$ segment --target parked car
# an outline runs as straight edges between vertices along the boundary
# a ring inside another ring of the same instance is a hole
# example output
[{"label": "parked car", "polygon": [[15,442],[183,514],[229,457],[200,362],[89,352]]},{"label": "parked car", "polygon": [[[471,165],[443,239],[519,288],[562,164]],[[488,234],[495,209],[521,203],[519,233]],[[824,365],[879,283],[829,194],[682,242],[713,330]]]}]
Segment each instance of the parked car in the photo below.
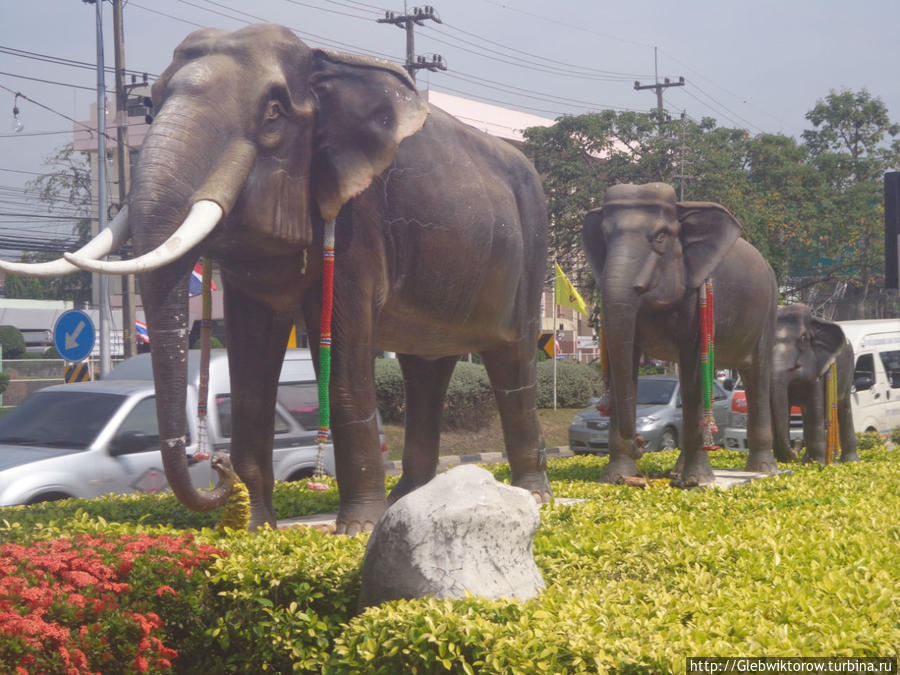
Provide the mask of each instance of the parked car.
[{"label": "parked car", "polygon": [[[678,377],[666,375],[639,376],[636,397],[636,430],[645,440],[645,451],[656,451],[676,448],[682,435],[682,410]],[[609,453],[608,436],[609,418],[600,412],[601,403],[598,399],[575,416],[569,430],[569,447],[575,454],[605,454]],[[729,407],[729,394],[717,381],[714,385],[714,401],[713,412],[718,429],[714,439],[717,444],[722,444]]]},{"label": "parked car", "polygon": [[[746,397],[742,384],[738,382],[732,396],[724,438],[725,449],[749,451],[746,428],[748,408]],[[802,411],[799,406],[792,406],[790,410],[789,433],[792,447],[796,450],[801,449],[803,442],[803,432]]]},{"label": "parked car", "polygon": [[[70,497],[91,498],[110,493],[158,492],[168,487],[160,456],[155,397],[149,354],[141,354],[122,363],[103,380],[46,387],[31,396],[0,420],[0,506],[41,502]],[[309,349],[288,349],[281,371],[275,425],[274,470],[276,480],[300,480],[312,475],[317,461],[317,386]],[[207,432],[210,450],[229,450],[231,427],[230,387],[227,352],[213,349],[210,360]],[[197,401],[199,380],[199,351],[189,352],[187,404],[188,410],[188,455],[198,449]],[[216,479],[209,461],[191,462],[190,470],[195,487],[206,487]],[[324,467],[327,474],[334,475],[333,449],[330,444],[324,448]]]}]

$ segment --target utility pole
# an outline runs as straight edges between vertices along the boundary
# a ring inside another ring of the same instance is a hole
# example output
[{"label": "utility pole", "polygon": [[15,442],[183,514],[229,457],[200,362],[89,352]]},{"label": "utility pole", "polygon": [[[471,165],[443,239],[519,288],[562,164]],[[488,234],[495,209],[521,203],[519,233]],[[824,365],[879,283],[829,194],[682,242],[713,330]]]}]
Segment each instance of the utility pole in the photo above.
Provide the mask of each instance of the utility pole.
[{"label": "utility pole", "polygon": [[[98,232],[104,230],[107,226],[106,126],[105,105],[106,98],[104,52],[102,24],[102,0],[82,0],[87,4],[96,4],[97,76],[97,124],[98,148]],[[99,274],[100,364],[101,376],[105,377],[112,369],[110,350],[110,331],[111,315],[109,299],[109,280],[105,274]]]},{"label": "utility pole", "polygon": [[685,133],[687,118],[686,111],[682,111],[681,116],[682,123],[681,134],[680,159],[679,166],[679,174],[674,177],[680,179],[680,188],[679,201],[684,201],[684,194],[685,180],[693,178],[693,176],[687,175],[685,172],[685,165],[690,163],[690,161],[685,159],[686,152]]},{"label": "utility pole", "polygon": [[389,23],[405,29],[406,33],[406,59],[405,68],[414,82],[416,70],[425,69],[434,72],[440,70],[448,70],[441,55],[433,54],[430,61],[424,56],[416,57],[414,43],[414,25],[424,26],[423,20],[431,20],[437,23],[442,23],[441,19],[436,15],[433,6],[414,7],[411,14],[406,13],[405,8],[403,15],[398,15],[391,11],[386,11],[384,18],[375,20],[379,23]]},{"label": "utility pole", "polygon": [[663,82],[659,82],[657,64],[657,48],[654,46],[654,84],[646,85],[641,85],[639,81],[634,81],[634,89],[638,90],[655,89],[657,98],[657,109],[660,114],[660,125],[662,122],[662,115],[664,111],[663,102],[663,98],[662,91],[669,87],[685,86],[685,80],[683,76],[680,76],[677,82],[670,81],[669,78],[664,78]]},{"label": "utility pole", "polygon": [[[122,0],[112,0],[113,11],[115,58],[115,72],[117,132],[118,203],[120,211],[125,206],[126,194],[126,174],[125,167],[127,159],[126,151],[127,141],[127,93],[125,85],[125,73]],[[134,275],[124,275],[122,293],[122,325],[124,358],[136,355],[134,291]]]}]

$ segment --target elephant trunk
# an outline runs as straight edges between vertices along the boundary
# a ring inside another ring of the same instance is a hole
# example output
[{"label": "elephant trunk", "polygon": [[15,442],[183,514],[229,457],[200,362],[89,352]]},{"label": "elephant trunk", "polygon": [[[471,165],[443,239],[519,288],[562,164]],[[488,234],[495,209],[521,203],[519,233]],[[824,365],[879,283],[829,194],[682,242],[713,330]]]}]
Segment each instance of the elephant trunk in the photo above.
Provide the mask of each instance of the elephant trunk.
[{"label": "elephant trunk", "polygon": [[610,382],[612,387],[611,408],[619,433],[623,440],[633,440],[635,435],[636,377],[634,370],[634,346],[639,295],[629,281],[621,282],[622,276],[616,274],[616,269],[609,269],[605,278],[602,290],[604,328],[607,346],[614,346],[614,352],[609,353]]},{"label": "elephant trunk", "polygon": [[[787,462],[795,458],[791,445],[790,430],[790,408],[788,392],[789,383],[785,377],[777,375],[773,377],[771,388],[771,406],[773,429],[773,442],[774,454],[779,461]],[[774,372],[779,372],[777,365]]]},{"label": "elephant trunk", "polygon": [[[216,174],[220,166],[226,166],[234,181],[249,171],[249,165],[235,170],[235,160],[210,149],[222,147],[221,136],[229,130],[222,128],[217,116],[189,107],[181,96],[168,100],[148,133],[135,174],[129,205],[131,227],[136,254],[141,255],[160,246],[181,224],[196,199],[197,188],[208,184],[209,177]],[[207,511],[223,505],[231,491],[230,481],[224,481],[211,491],[198,492],[192,484],[185,450],[188,430],[186,412],[187,364],[189,328],[188,277],[199,253],[195,250],[155,270],[141,275],[141,292],[150,337],[162,459],[167,479],[177,498],[191,510]],[[233,203],[233,194],[224,209]]]}]

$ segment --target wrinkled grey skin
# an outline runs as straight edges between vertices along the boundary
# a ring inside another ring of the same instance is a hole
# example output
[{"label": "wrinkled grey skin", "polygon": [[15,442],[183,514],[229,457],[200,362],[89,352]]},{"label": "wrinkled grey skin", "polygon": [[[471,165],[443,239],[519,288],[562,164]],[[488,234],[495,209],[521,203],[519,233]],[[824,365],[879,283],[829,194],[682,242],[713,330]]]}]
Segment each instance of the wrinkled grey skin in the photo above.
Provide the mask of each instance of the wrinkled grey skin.
[{"label": "wrinkled grey skin", "polygon": [[711,275],[715,293],[715,366],[738,369],[746,385],[748,404],[748,470],[772,473],[777,467],[772,451],[771,413],[769,400],[771,364],[777,295],[774,273],[756,249],[740,237],[742,227],[722,205],[704,202],[676,203],[674,189],[662,183],[642,185],[614,185],[607,190],[603,207],[589,212],[584,221],[584,247],[602,295],[603,320],[610,365],[611,404],[609,437],[610,460],[601,477],[612,483],[639,474],[635,462],[641,453],[635,430],[635,400],[638,361],[642,353],[650,357],[678,363],[683,405],[683,428],[682,451],[673,474],[673,485],[686,487],[709,485],[715,481],[706,452],[702,450],[702,416],[698,287]]},{"label": "wrinkled grey skin", "polygon": [[403,476],[389,499],[394,500],[434,477],[438,458],[439,420],[450,375],[460,353],[482,354],[501,414],[513,484],[531,491],[540,502],[551,499],[535,402],[535,340],[546,260],[546,206],[539,178],[525,158],[509,145],[462,124],[423,100],[404,71],[386,62],[308,48],[286,28],[257,24],[232,33],[209,29],[195,31],[177,48],[172,63],[152,88],[156,116],[142,148],[129,199],[130,223],[137,256],[168,238],[198,199],[214,200],[226,210],[224,221],[189,255],[140,279],[151,339],[164,467],[176,496],[191,509],[206,510],[224,502],[222,491],[199,493],[191,484],[184,456],[188,274],[199,254],[210,256],[222,270],[233,411],[232,462],[251,497],[251,528],[274,524],[272,446],[277,379],[294,319],[304,322],[315,357],[319,345],[323,222],[336,216],[336,251],[331,383],[331,421],[340,499],[336,531],[347,534],[371,528],[386,508],[383,465],[376,424],[373,354],[377,348],[397,352],[403,370],[407,405]]},{"label": "wrinkled grey skin", "polygon": [[825,371],[833,360],[836,364],[838,389],[838,420],[842,462],[858,461],[857,444],[851,409],[851,393],[854,358],[852,348],[838,324],[813,317],[805,304],[796,304],[778,308],[773,361],[772,392],[771,396],[775,455],[781,461],[790,461],[793,457],[789,433],[790,406],[799,405],[803,412],[803,435],[807,450],[806,459],[824,464],[826,460],[825,399]]}]

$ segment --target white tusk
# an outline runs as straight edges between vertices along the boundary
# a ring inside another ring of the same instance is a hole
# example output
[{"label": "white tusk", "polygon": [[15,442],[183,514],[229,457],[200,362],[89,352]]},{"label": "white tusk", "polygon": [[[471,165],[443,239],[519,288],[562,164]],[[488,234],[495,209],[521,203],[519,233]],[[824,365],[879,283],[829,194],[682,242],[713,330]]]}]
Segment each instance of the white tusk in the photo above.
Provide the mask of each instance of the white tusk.
[{"label": "white tusk", "polygon": [[64,254],[67,261],[82,269],[97,273],[122,275],[143,273],[160,268],[182,257],[211,233],[223,215],[223,209],[215,202],[208,200],[200,200],[195,203],[179,228],[162,244],[153,250],[132,260],[112,261],[95,260],[68,253]]},{"label": "white tusk", "polygon": [[[128,239],[130,231],[128,223],[128,206],[122,208],[112,221],[97,235],[89,242],[73,254],[80,258],[91,259],[102,258],[120,246]],[[79,267],[61,257],[55,260],[39,263],[29,263],[0,261],[0,270],[6,273],[37,277],[50,277],[63,276],[78,271]]]}]

